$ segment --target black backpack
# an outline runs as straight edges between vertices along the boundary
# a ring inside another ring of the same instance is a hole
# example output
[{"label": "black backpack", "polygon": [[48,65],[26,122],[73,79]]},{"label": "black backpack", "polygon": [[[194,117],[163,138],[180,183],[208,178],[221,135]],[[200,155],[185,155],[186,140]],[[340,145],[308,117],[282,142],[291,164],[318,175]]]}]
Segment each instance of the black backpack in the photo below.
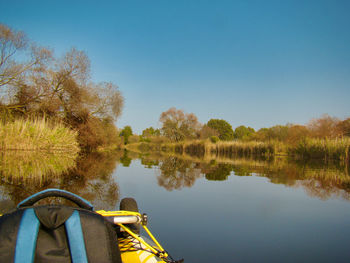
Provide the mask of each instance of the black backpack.
[{"label": "black backpack", "polygon": [[[89,202],[78,196],[67,191],[56,189],[48,189],[29,197],[18,204],[17,209],[13,212],[0,216],[0,262],[71,262],[75,263],[79,262],[96,262],[107,263],[111,262],[122,263],[118,245],[117,236],[112,224],[107,221],[104,217],[94,212],[93,207]],[[53,196],[62,197],[76,203],[78,207],[52,205],[38,206],[32,206],[38,201],[44,198]]]}]

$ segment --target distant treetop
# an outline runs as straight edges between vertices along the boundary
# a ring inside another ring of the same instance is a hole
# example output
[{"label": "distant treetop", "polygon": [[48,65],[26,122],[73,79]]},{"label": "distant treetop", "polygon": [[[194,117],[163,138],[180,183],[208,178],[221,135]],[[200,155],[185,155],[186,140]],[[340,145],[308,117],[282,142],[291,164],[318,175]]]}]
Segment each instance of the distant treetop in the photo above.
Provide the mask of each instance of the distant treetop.
[{"label": "distant treetop", "polygon": [[219,133],[219,135],[218,137],[222,140],[232,140],[234,137],[234,133],[232,127],[227,121],[220,119],[210,119],[207,124],[207,126],[215,130]]}]

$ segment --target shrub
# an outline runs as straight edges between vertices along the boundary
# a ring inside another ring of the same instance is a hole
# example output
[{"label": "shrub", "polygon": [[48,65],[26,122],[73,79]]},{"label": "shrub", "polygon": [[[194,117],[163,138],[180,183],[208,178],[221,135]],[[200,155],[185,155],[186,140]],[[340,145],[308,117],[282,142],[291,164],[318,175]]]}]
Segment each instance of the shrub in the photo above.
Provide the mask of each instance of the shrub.
[{"label": "shrub", "polygon": [[216,136],[212,136],[211,135],[210,140],[212,143],[217,143],[220,139]]},{"label": "shrub", "polygon": [[212,119],[208,121],[207,126],[215,130],[219,133],[219,135],[218,137],[222,140],[232,140],[234,137],[234,133],[232,127],[227,121],[218,119]]}]

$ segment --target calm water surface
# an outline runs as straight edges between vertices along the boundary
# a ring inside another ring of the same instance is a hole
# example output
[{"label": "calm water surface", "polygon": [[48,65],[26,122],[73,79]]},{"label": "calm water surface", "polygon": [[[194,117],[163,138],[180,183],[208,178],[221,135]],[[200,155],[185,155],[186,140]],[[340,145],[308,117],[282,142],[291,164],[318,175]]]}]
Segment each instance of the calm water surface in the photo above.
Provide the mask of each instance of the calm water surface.
[{"label": "calm water surface", "polygon": [[117,209],[120,198],[133,197],[138,201],[140,211],[148,213],[150,220],[149,225],[152,231],[174,258],[184,258],[186,262],[350,262],[350,181],[348,168],[344,166],[292,163],[282,160],[259,160],[236,158],[215,158],[206,160],[158,156],[140,156],[136,154],[123,152],[106,155],[96,154],[79,159],[76,163],[67,157],[57,156],[35,157],[30,158],[13,154],[1,154],[0,212],[5,212],[21,200],[31,194],[50,187],[57,187],[74,192],[93,202],[96,209]]}]

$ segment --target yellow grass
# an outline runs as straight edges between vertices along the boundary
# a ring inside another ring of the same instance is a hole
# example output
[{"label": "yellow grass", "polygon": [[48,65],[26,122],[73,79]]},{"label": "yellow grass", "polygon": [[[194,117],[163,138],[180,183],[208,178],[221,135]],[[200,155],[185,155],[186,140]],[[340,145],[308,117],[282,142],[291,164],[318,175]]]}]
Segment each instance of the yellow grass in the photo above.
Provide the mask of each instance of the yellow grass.
[{"label": "yellow grass", "polygon": [[332,160],[349,161],[350,147],[350,138],[340,138],[338,139],[307,139],[303,140],[296,146],[289,149],[289,154],[294,156],[299,159],[309,159],[314,158],[328,160]]},{"label": "yellow grass", "polygon": [[77,140],[77,132],[71,130],[60,123],[53,124],[47,121],[44,119],[26,120],[19,119],[12,122],[8,122],[5,124],[0,122],[0,150],[39,150],[56,151],[73,152],[75,153],[79,151],[79,146]]}]

